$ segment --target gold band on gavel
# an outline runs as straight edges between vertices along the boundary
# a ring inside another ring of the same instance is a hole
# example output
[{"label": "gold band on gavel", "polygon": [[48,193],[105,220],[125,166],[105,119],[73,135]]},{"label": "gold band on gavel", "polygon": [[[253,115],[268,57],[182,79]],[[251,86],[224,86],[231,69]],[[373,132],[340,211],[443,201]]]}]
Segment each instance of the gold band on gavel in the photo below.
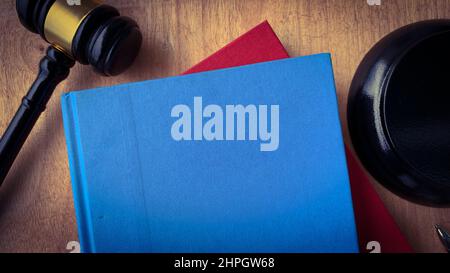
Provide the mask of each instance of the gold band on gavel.
[{"label": "gold band on gavel", "polygon": [[103,2],[100,0],[84,0],[76,1],[56,0],[49,10],[44,25],[44,36],[47,41],[70,56],[72,56],[72,42],[80,25],[84,19],[91,11]]}]

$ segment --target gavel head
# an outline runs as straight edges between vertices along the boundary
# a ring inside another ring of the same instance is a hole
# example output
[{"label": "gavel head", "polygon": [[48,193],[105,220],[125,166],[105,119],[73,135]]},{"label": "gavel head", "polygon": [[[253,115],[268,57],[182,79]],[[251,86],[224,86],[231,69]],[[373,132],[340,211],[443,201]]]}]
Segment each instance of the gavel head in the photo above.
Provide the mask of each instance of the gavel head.
[{"label": "gavel head", "polygon": [[116,8],[102,4],[102,0],[16,0],[16,8],[21,23],[32,32],[37,33],[49,43],[80,63],[92,65],[98,73],[108,76],[112,76],[120,74],[132,64],[138,53],[142,42],[142,35],[135,21],[127,17],[121,16]]}]

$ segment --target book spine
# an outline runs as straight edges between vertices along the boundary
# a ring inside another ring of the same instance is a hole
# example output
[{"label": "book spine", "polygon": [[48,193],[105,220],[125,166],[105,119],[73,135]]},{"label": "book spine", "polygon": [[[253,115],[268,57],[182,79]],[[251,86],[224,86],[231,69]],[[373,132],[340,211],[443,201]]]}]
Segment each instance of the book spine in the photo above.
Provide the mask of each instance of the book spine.
[{"label": "book spine", "polygon": [[68,151],[68,156],[70,171],[74,204],[78,226],[78,235],[82,252],[89,253],[95,252],[95,248],[92,225],[92,219],[89,207],[88,186],[87,188],[82,148],[80,137],[78,117],[76,102],[76,95],[69,93],[62,95],[61,99],[64,128],[66,139],[66,144]]}]

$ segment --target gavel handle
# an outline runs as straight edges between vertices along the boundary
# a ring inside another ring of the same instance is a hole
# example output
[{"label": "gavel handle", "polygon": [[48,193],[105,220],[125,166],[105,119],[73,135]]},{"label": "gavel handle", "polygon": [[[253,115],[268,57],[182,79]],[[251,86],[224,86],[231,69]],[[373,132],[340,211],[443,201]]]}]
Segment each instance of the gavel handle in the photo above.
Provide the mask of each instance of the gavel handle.
[{"label": "gavel handle", "polygon": [[74,66],[75,62],[62,52],[50,46],[47,51],[46,56],[41,60],[39,68],[39,74],[26,95],[22,100],[21,104],[2,137],[0,141],[0,187],[6,177],[14,161],[39,117],[41,113],[45,110],[47,104],[54,90],[59,83],[67,78],[70,72],[70,68]]}]

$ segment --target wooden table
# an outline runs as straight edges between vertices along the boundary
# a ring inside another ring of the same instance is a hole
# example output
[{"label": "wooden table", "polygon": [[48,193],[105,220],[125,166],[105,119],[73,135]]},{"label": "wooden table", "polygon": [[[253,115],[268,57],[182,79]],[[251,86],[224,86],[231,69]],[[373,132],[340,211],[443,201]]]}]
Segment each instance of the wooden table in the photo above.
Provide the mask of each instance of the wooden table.
[{"label": "wooden table", "polygon": [[[373,44],[383,36],[403,25],[425,19],[450,17],[450,0],[381,0],[381,6],[369,6],[365,0],[300,0],[296,1],[230,0],[191,1],[135,0],[112,0],[106,2],[119,8],[123,14],[136,18],[144,33],[144,45],[137,62],[127,73],[115,78],[103,78],[93,72],[89,67],[78,65],[73,69],[70,78],[57,89],[47,108],[24,147],[0,192],[0,252],[67,252],[66,246],[69,241],[77,240],[77,234],[66,149],[61,117],[60,95],[63,91],[76,90],[133,81],[176,75],[193,65],[265,19],[269,21],[291,55],[296,56],[322,52],[331,52],[333,57],[340,108],[346,142],[350,143],[346,126],[346,102],[349,85],[358,63]],[[21,26],[16,16],[14,0],[0,2],[0,131],[3,132],[29,86],[34,79],[38,63],[47,46],[37,35],[33,35]],[[373,181],[374,186],[416,251],[421,252],[439,252],[444,250],[434,232],[433,223],[450,224],[450,209],[439,209],[420,206],[401,199],[386,190]]]}]

